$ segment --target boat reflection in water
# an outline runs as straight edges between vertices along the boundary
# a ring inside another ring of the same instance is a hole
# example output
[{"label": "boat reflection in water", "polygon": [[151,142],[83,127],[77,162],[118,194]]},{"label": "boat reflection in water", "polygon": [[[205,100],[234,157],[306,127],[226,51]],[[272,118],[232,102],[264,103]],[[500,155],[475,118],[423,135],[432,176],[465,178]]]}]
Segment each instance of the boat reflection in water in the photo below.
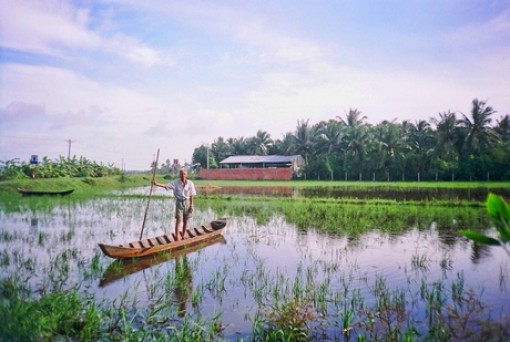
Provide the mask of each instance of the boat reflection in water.
[{"label": "boat reflection in water", "polygon": [[166,251],[140,258],[126,259],[119,259],[112,262],[105,271],[100,281],[99,286],[102,287],[109,285],[118,280],[146,269],[173,259],[176,259],[176,275],[183,274],[185,277],[186,267],[189,275],[191,275],[187,262],[186,256],[190,253],[195,252],[209,246],[216,244],[227,244],[224,236],[220,234],[207,240],[203,240],[197,243],[178,250]]}]

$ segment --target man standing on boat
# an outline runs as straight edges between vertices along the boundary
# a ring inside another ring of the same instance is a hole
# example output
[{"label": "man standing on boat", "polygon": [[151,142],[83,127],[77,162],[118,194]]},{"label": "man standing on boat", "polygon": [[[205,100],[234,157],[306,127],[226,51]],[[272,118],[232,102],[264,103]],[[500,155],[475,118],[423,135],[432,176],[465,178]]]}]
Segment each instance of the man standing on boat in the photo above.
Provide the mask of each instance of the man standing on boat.
[{"label": "man standing on boat", "polygon": [[[176,239],[179,240],[184,237],[184,235],[188,227],[188,222],[193,214],[193,197],[197,194],[193,182],[187,179],[187,171],[185,168],[181,168],[180,173],[180,178],[176,179],[169,183],[165,184],[158,183],[154,178],[152,184],[167,190],[172,190],[176,201],[175,214],[176,221],[175,226],[175,231]],[[182,223],[182,232],[179,234],[179,228]]]}]

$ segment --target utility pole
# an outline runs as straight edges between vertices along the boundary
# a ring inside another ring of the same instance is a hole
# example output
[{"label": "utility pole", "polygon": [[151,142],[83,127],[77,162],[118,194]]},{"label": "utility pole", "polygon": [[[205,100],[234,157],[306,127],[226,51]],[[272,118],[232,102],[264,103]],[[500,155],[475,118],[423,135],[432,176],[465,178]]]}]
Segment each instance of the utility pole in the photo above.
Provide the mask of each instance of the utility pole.
[{"label": "utility pole", "polygon": [[67,159],[70,160],[71,150],[71,143],[74,142],[73,140],[69,139],[65,141],[68,142],[68,155]]}]

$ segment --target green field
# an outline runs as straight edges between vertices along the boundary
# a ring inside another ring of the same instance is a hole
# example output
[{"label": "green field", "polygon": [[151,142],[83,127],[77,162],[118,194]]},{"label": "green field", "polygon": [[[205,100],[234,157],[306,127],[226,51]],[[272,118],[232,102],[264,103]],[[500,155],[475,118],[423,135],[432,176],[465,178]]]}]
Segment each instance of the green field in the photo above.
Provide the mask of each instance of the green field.
[{"label": "green field", "polygon": [[[374,187],[389,188],[448,188],[457,189],[461,188],[468,189],[485,188],[483,189],[504,188],[510,188],[510,182],[403,182],[341,181],[262,181],[247,180],[245,181],[237,180],[205,180],[195,179],[194,181],[197,186],[204,186],[211,185],[220,187],[225,186],[250,187],[289,187],[298,188],[321,187],[335,187],[368,188],[373,189]],[[147,185],[150,185],[151,174],[138,174],[136,175],[118,176],[94,178],[90,177],[80,178],[70,178],[66,177],[60,178],[38,179],[18,179],[0,182],[0,191],[4,192],[14,192],[17,188],[21,188],[33,190],[60,190],[73,188],[78,192],[85,192],[94,190],[135,187]],[[164,182],[170,177],[157,176],[158,181]]]}]

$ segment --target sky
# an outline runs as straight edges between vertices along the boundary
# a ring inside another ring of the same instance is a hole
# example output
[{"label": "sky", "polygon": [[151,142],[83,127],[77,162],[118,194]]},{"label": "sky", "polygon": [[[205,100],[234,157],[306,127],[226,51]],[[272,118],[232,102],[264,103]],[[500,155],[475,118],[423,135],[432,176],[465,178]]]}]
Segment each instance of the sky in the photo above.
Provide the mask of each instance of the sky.
[{"label": "sky", "polygon": [[28,162],[31,155],[56,159],[67,154],[132,170],[148,170],[159,148],[161,161],[178,159],[181,164],[191,163],[194,149],[202,145],[211,144],[219,137],[228,138],[251,137],[261,130],[278,140],[287,132],[295,132],[298,122],[308,120],[311,125],[344,116],[349,109],[359,109],[371,125],[386,120],[429,120],[448,110],[469,115],[473,98],[484,100],[497,111],[493,122],[510,112],[510,0],[292,0],[254,1],[84,0],[80,1],[0,0],[0,161],[18,160]]}]

